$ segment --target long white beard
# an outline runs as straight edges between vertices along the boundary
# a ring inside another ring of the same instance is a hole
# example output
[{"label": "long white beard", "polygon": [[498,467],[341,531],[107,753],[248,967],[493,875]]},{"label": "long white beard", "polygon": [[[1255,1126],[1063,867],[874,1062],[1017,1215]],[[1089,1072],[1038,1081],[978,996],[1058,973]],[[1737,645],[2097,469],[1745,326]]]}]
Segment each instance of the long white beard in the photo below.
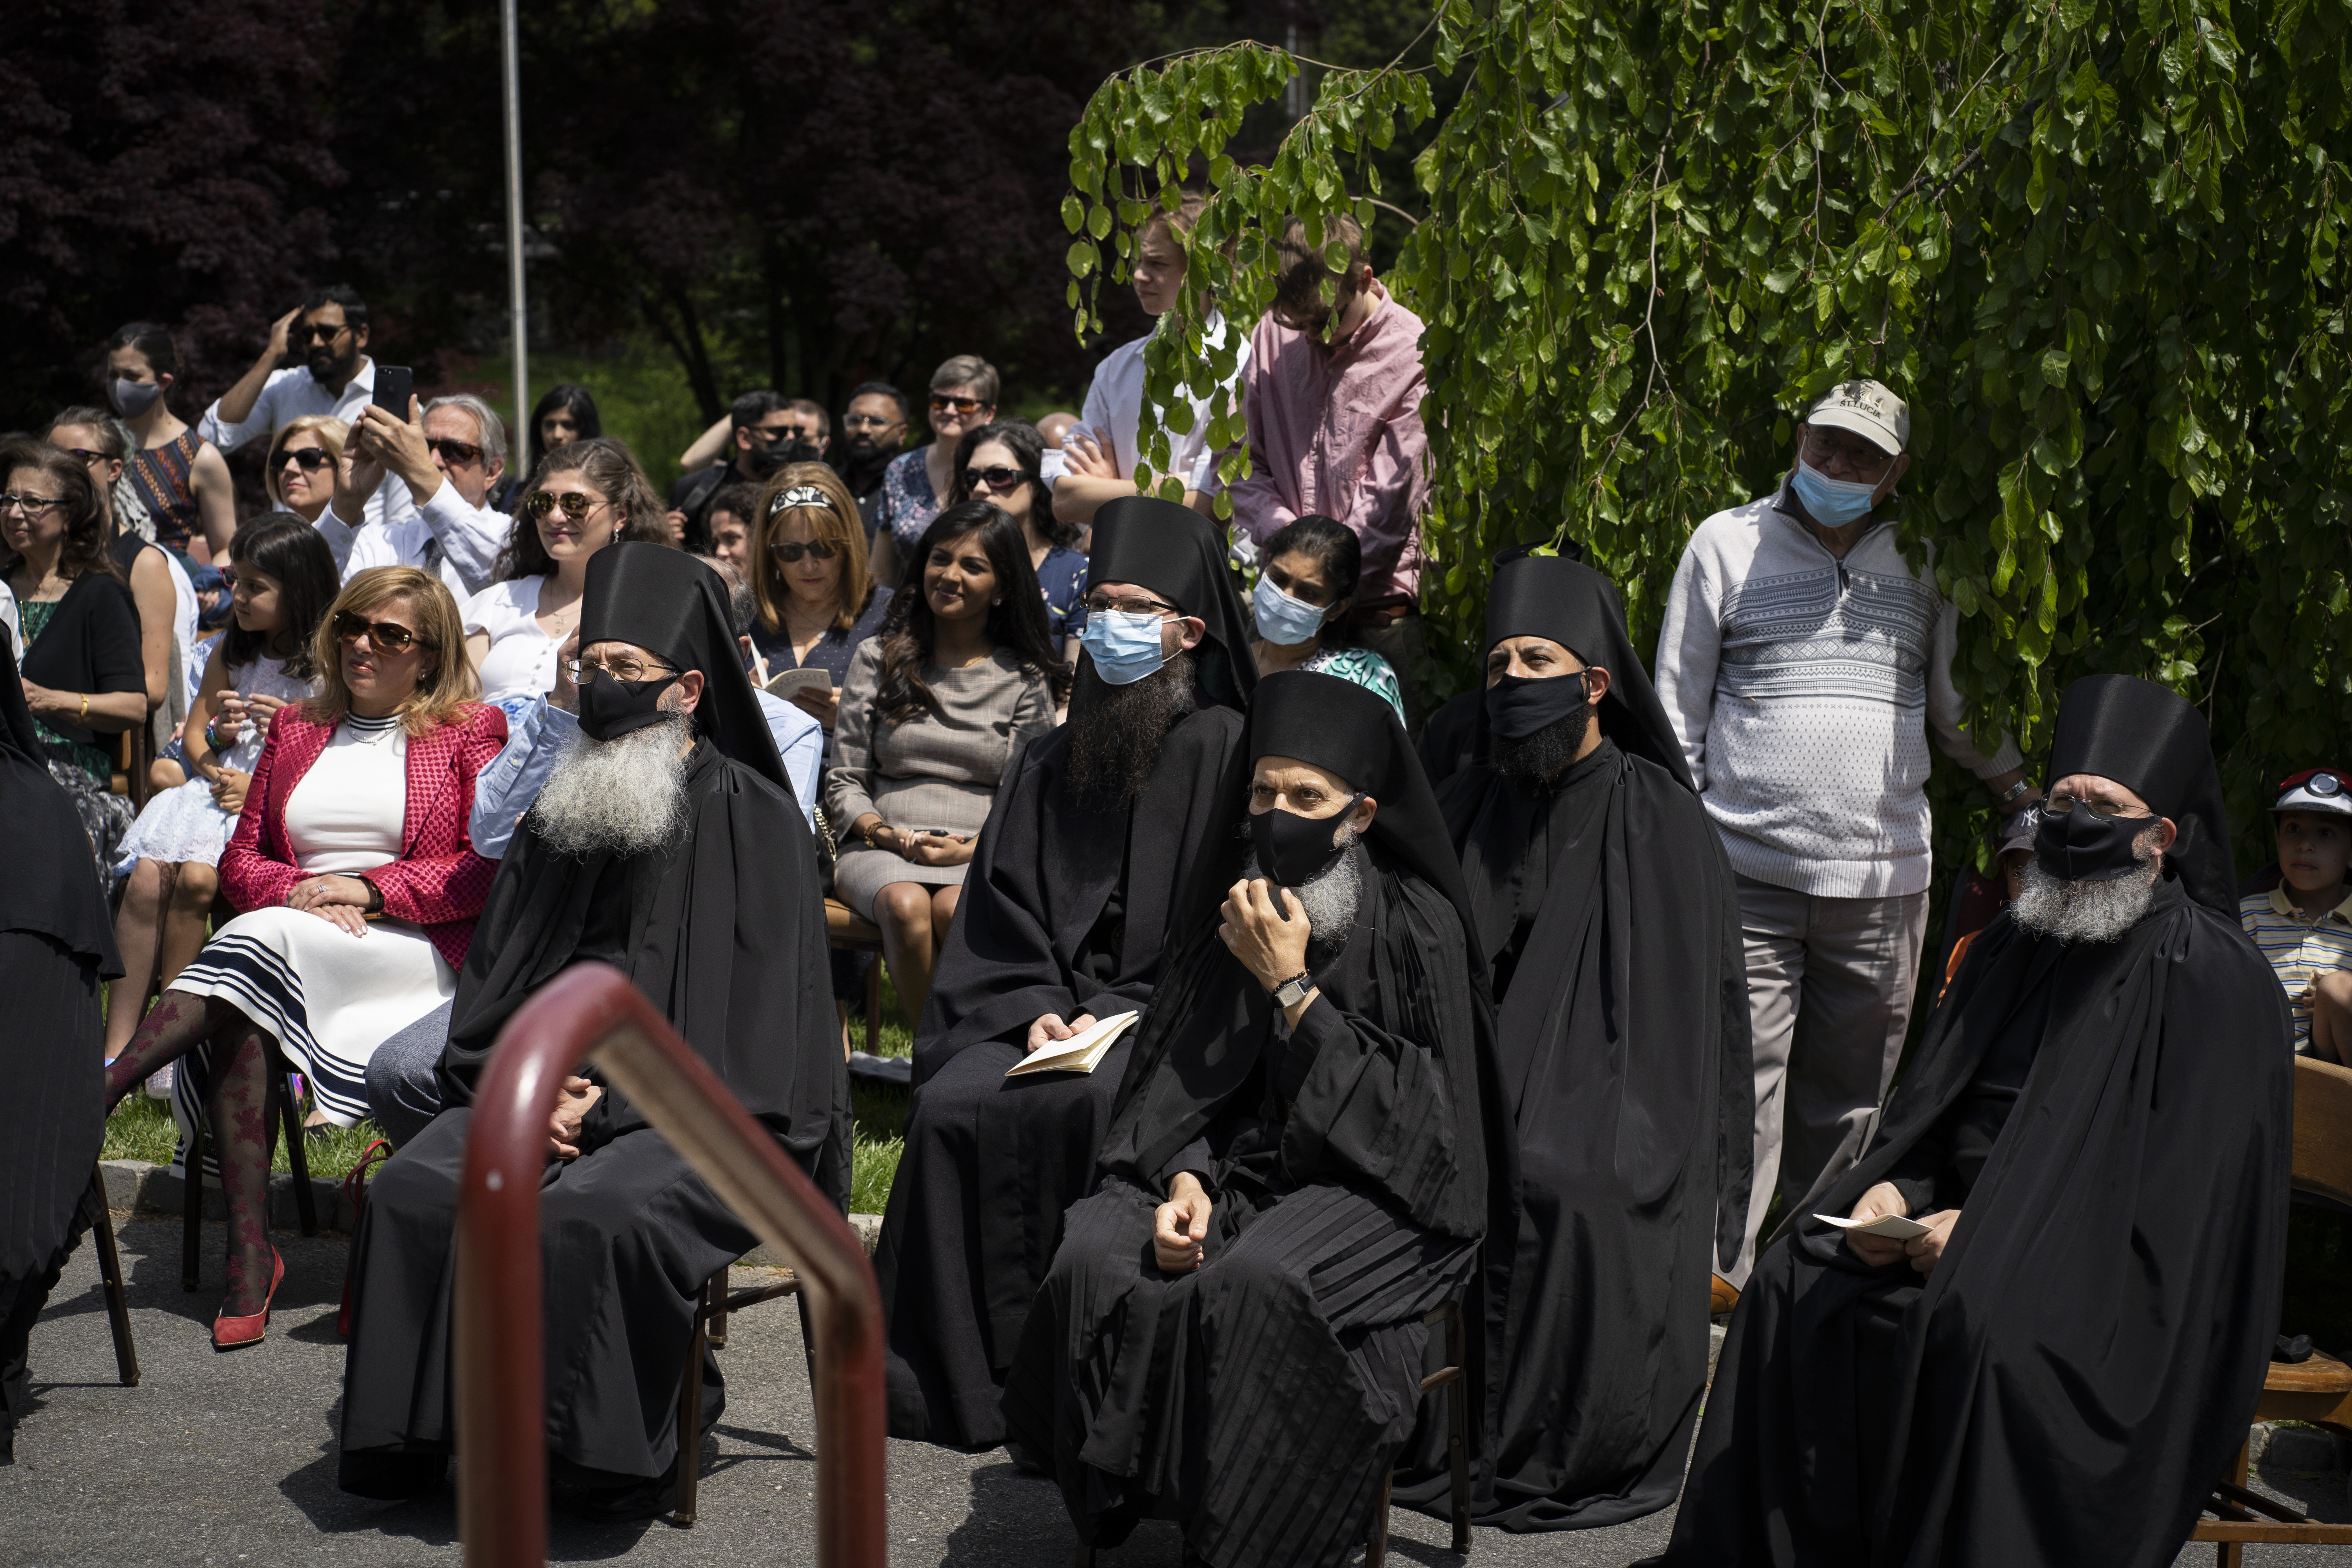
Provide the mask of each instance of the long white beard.
[{"label": "long white beard", "polygon": [[609,741],[599,742],[581,731],[560,759],[532,808],[532,823],[540,838],[559,852],[583,857],[605,850],[630,856],[667,847],[682,835],[688,817],[686,749],[691,739],[690,716],[679,713]]},{"label": "long white beard", "polygon": [[2067,880],[2053,876],[2030,861],[2021,873],[2021,889],[2010,912],[2013,921],[2027,931],[2055,937],[2063,942],[2106,943],[2117,940],[2139,921],[2151,904],[2161,868],[2159,858],[2150,851],[2139,855],[2142,869],[2104,880]]},{"label": "long white beard", "polygon": [[[1342,825],[1336,837],[1342,852],[1322,871],[1289,890],[1298,899],[1308,922],[1310,941],[1319,952],[1335,952],[1345,943],[1359,912],[1364,883],[1351,847],[1357,837],[1351,826]],[[1253,847],[1242,874],[1244,879],[1268,879]]]}]

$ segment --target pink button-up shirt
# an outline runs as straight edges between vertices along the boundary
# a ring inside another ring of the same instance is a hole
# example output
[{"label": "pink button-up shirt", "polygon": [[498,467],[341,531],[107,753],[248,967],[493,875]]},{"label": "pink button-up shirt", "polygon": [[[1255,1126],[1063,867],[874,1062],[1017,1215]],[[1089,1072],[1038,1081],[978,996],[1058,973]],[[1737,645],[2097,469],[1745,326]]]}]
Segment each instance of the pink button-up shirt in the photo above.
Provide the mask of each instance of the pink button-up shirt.
[{"label": "pink button-up shirt", "polygon": [[1328,348],[1312,334],[1281,326],[1270,314],[1261,319],[1253,334],[1244,397],[1252,472],[1231,489],[1235,524],[1261,546],[1299,515],[1320,514],[1339,519],[1359,536],[1363,555],[1357,605],[1370,608],[1416,600],[1424,556],[1416,531],[1426,504],[1425,436],[1419,410],[1426,387],[1419,345],[1423,322],[1373,282],[1376,305],[1370,318]]}]

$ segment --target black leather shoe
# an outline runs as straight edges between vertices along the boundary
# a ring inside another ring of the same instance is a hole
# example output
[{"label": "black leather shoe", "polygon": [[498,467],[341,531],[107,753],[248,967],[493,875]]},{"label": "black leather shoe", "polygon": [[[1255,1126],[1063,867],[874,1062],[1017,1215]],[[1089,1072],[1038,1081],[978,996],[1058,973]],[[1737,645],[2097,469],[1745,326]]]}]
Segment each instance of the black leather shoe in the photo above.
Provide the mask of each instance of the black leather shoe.
[{"label": "black leather shoe", "polygon": [[437,1489],[445,1478],[449,1458],[445,1454],[414,1452],[403,1449],[342,1450],[338,1458],[338,1485],[346,1493],[383,1500],[407,1500]]}]

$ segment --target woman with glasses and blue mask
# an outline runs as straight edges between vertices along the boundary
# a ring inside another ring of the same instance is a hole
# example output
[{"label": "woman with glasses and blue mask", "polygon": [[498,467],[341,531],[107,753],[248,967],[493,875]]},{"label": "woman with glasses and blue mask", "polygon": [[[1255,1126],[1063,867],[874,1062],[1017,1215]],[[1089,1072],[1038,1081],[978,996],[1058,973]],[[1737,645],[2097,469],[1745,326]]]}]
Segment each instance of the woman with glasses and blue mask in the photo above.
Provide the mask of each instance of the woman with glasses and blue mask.
[{"label": "woman with glasses and blue mask", "polygon": [[834,763],[825,776],[824,808],[841,844],[834,879],[836,898],[883,930],[885,957],[910,1026],[919,1022],[937,954],[996,792],[1029,741],[1048,732],[1069,691],[1071,673],[1049,641],[1043,601],[1019,523],[993,504],[973,500],[943,511],[919,537],[906,588],[894,600],[883,632],[858,650],[843,688]]},{"label": "woman with glasses and blue mask", "polygon": [[276,1114],[277,1058],[304,1074],[327,1121],[351,1127],[369,1113],[365,1079],[368,1060],[386,1038],[449,1001],[498,865],[475,852],[467,833],[477,779],[507,738],[504,714],[478,701],[457,603],[438,579],[416,567],[373,567],[354,576],[335,599],[312,642],[320,695],[278,710],[248,782],[239,821],[218,868],[222,890],[245,913],[223,927],[165,993],[106,1071],[109,1107],[164,1065],[186,1058],[173,1085],[175,1112],[186,1125],[206,1106],[229,1215],[228,1290],[212,1333],[221,1350],[259,1342],[284,1266],[268,1242],[266,1198]]},{"label": "woman with glasses and blue mask", "polygon": [[1257,636],[1251,650],[1260,677],[1291,669],[1330,675],[1366,688],[1388,701],[1402,723],[1405,721],[1397,675],[1385,658],[1357,642],[1354,605],[1360,571],[1360,545],[1353,531],[1332,518],[1310,514],[1284,526],[1262,549],[1259,578],[1251,603]]},{"label": "woman with glasses and blue mask", "polygon": [[669,543],[662,504],[625,446],[611,438],[594,437],[559,447],[541,462],[496,573],[498,579],[465,603],[466,656],[482,687],[484,700],[501,708],[515,723],[524,709],[555,687],[558,651],[577,626],[588,562],[602,549],[623,539]]}]

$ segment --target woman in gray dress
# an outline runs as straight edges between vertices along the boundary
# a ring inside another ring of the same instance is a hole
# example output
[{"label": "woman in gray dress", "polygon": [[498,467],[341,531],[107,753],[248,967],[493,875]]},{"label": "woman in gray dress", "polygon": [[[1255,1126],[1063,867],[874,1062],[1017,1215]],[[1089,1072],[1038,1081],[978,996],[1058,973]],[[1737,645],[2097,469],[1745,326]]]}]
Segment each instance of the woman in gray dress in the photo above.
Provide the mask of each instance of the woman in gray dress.
[{"label": "woman in gray dress", "polygon": [[893,600],[883,630],[858,648],[844,683],[824,801],[828,818],[843,829],[834,889],[839,900],[881,927],[885,957],[910,1027],[917,1024],[927,998],[936,956],[998,785],[1010,774],[1026,741],[1050,731],[1072,677],[1051,646],[1039,588],[1020,523],[991,503],[971,500],[939,514],[913,550],[908,579]]}]

